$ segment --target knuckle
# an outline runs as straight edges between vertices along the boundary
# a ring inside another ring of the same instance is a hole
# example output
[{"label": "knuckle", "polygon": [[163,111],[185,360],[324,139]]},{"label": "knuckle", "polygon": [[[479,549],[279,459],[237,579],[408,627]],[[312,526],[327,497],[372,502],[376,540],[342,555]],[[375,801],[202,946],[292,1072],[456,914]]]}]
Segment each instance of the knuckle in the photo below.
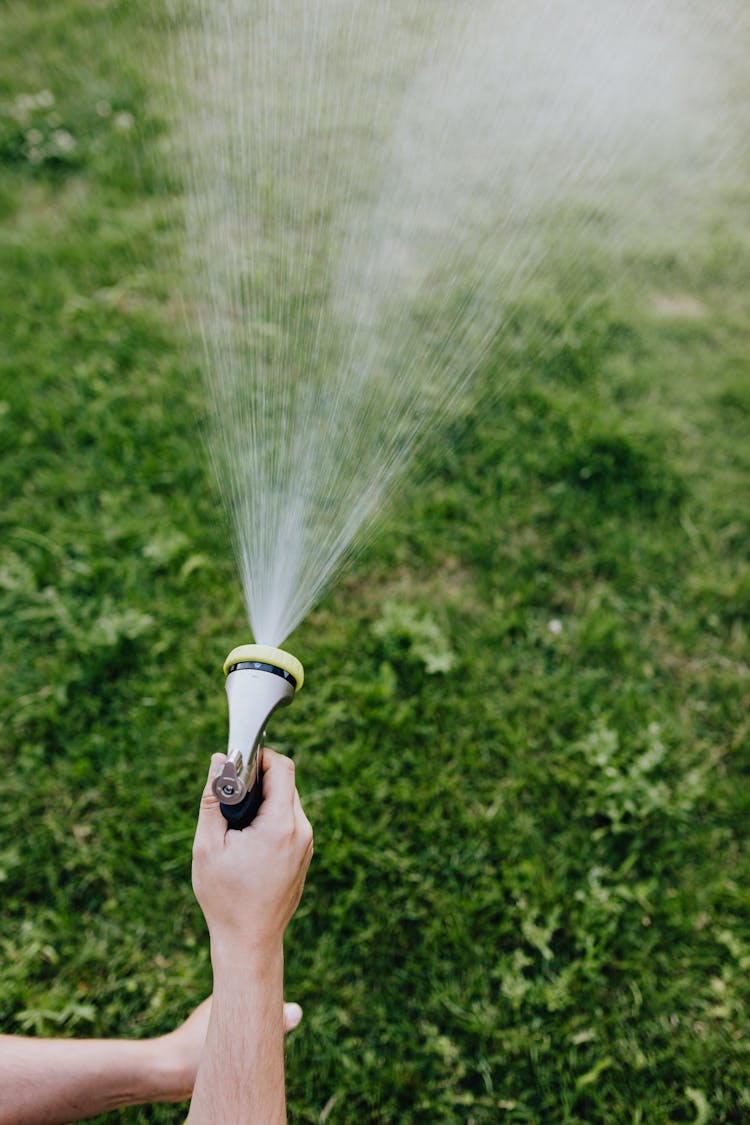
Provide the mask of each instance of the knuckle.
[{"label": "knuckle", "polygon": [[278,751],[268,748],[263,752],[270,757],[270,764],[280,770],[285,769],[292,773],[294,769],[294,762],[292,758]]},{"label": "knuckle", "polygon": [[273,826],[273,834],[278,844],[283,845],[288,845],[293,841],[295,834],[295,825],[293,819],[284,817],[286,818],[276,820]]},{"label": "knuckle", "polygon": [[209,842],[201,832],[198,832],[194,838],[192,849],[192,860],[201,863],[206,863],[211,856],[212,849]]}]

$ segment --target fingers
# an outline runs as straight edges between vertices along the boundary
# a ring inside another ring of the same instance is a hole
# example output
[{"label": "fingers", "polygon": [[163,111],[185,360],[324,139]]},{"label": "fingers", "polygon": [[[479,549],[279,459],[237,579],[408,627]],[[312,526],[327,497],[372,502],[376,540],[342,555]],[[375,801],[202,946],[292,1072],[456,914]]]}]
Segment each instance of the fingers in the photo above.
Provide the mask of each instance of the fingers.
[{"label": "fingers", "polygon": [[[299,833],[308,846],[312,846],[312,828],[303,811],[296,787],[294,762],[289,758],[265,747],[263,754],[263,799],[255,821],[248,827],[251,832],[256,825],[265,829],[270,828],[285,835]],[[218,798],[213,794],[212,783],[221,770],[227,755],[214,753],[201,799],[196,836],[196,846],[214,847],[225,841],[227,830],[226,822],[220,810]]]},{"label": "fingers", "polygon": [[223,841],[227,828],[226,822],[220,811],[218,798],[213,794],[212,785],[215,777],[219,775],[226,759],[226,755],[217,753],[212,755],[207,778],[201,798],[196,835],[196,843],[200,841],[209,846]]},{"label": "fingers", "polygon": [[313,831],[311,823],[304,812],[298,792],[295,790],[294,810],[295,814],[295,820],[297,829],[305,840],[310,850],[312,850],[313,840]]},{"label": "fingers", "polygon": [[261,816],[271,818],[281,827],[293,828],[296,790],[294,762],[289,758],[265,747],[263,754],[263,799],[257,819]]},{"label": "fingers", "polygon": [[296,785],[296,774],[294,762],[287,757],[267,748],[264,749],[263,800],[256,821],[263,829],[270,828],[275,832],[289,837],[296,836],[305,846],[305,850],[312,850],[312,828],[303,811]]},{"label": "fingers", "polygon": [[293,800],[293,808],[296,819],[300,820],[304,815],[299,794],[296,787]]},{"label": "fingers", "polygon": [[297,1027],[302,1020],[303,1012],[299,1004],[293,1003],[284,1003],[283,1008],[283,1012],[284,1028],[285,1032],[289,1032]]}]

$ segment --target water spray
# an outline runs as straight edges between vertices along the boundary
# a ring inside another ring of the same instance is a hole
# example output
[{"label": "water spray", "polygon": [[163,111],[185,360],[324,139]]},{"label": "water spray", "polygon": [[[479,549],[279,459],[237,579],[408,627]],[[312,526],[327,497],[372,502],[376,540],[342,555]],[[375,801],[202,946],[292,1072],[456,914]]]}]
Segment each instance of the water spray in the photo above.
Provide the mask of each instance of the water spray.
[{"label": "water spray", "polygon": [[221,811],[231,829],[242,829],[252,822],[262,802],[263,752],[266,725],[271,715],[277,708],[288,705],[303,683],[304,675],[302,664],[292,654],[268,645],[249,644],[237,647],[230,652],[224,664],[229,716],[227,759],[221,773],[213,782],[213,793],[219,798]]}]

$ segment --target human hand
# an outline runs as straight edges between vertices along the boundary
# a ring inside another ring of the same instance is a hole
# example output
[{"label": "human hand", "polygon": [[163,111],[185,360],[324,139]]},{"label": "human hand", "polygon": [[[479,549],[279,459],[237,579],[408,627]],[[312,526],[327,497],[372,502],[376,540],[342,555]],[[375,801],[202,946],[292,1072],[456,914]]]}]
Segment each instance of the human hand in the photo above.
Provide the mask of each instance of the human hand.
[{"label": "human hand", "polygon": [[241,831],[229,830],[211,786],[213,779],[221,770],[226,755],[213,755],[206,785],[203,792],[193,850],[193,888],[206,920],[211,938],[212,959],[243,957],[249,954],[274,955],[280,951],[284,932],[299,902],[313,851],[313,831],[303,811],[296,788],[294,762],[267,748],[263,753],[263,801],[254,822]]},{"label": "human hand", "polygon": [[[180,1102],[189,1098],[192,1094],[201,1053],[204,1046],[213,997],[207,997],[190,1015],[183,1023],[171,1032],[151,1041],[154,1049],[155,1065],[161,1075],[161,1096],[154,1099],[165,1102]],[[298,1003],[283,1003],[284,1032],[288,1033],[299,1025],[303,1013]]]}]

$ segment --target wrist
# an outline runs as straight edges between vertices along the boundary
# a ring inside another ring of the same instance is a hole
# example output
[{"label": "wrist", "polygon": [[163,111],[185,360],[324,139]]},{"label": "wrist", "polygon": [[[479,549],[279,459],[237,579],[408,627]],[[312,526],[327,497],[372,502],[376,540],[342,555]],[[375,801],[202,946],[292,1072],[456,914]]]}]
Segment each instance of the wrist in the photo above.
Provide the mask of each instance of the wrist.
[{"label": "wrist", "polygon": [[171,1034],[150,1039],[126,1041],[120,1046],[123,1052],[130,1052],[131,1073],[138,1078],[117,1103],[118,1107],[123,1106],[162,1102],[176,1102],[188,1098],[192,1090],[192,1076],[186,1074],[186,1068]]},{"label": "wrist", "polygon": [[210,943],[211,959],[215,984],[220,984],[225,980],[238,980],[258,978],[264,978],[271,974],[283,973],[283,937],[252,940],[231,934],[212,934]]},{"label": "wrist", "polygon": [[178,1046],[169,1034],[143,1042],[149,1052],[149,1070],[153,1092],[152,1098],[153,1102],[176,1102],[188,1098],[192,1090],[192,1083],[185,1075],[185,1069],[179,1056]]}]

